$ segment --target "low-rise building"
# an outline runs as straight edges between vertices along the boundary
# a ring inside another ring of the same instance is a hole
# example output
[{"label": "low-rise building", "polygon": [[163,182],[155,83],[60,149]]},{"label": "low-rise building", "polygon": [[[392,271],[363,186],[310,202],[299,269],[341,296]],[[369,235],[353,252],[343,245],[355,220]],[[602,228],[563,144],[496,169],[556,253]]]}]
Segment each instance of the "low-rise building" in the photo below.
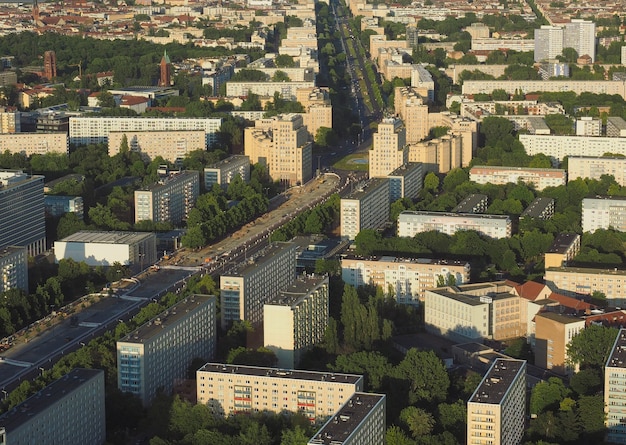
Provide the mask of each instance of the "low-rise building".
[{"label": "low-rise building", "polygon": [[0,293],[13,289],[22,289],[27,295],[28,291],[28,255],[25,247],[8,246],[0,249]]},{"label": "low-rise building", "polygon": [[436,231],[452,235],[458,231],[473,230],[484,235],[497,239],[510,237],[512,234],[512,222],[509,216],[503,215],[469,214],[461,213],[418,211],[405,211],[399,214],[398,223],[398,236],[403,237],[413,237],[418,233],[430,231]]},{"label": "low-rise building", "polygon": [[520,216],[521,218],[526,217],[543,220],[551,219],[554,215],[555,209],[555,201],[553,198],[543,197],[538,197],[533,200]]},{"label": "low-rise building", "polygon": [[452,209],[453,213],[477,214],[481,214],[487,211],[488,205],[488,196],[483,194],[471,194],[465,198],[457,205]]},{"label": "low-rise building", "polygon": [[626,137],[626,121],[622,117],[616,116],[607,117],[606,124],[606,137]]},{"label": "low-rise building", "polygon": [[580,251],[581,243],[581,235],[574,233],[560,233],[555,239],[552,245],[545,254],[545,268],[559,267],[567,265]]},{"label": "low-rise building", "polygon": [[417,199],[419,193],[422,188],[423,178],[423,169],[421,163],[407,163],[390,173],[387,177],[389,181],[390,203],[392,203],[402,198]]},{"label": "low-rise building", "polygon": [[599,196],[595,198],[584,198],[582,202],[582,227],[584,232],[594,232],[599,229],[611,229],[626,233],[626,197],[612,196]]},{"label": "low-rise building", "polygon": [[288,370],[273,368],[223,364],[219,363],[207,363],[197,371],[197,399],[199,404],[208,405],[216,415],[227,415],[239,413],[251,413],[267,411],[278,413],[285,411],[304,414],[311,422],[322,422],[332,416],[357,392],[363,391],[364,383],[363,376],[359,375],[298,370]]},{"label": "low-rise building", "polygon": [[227,187],[236,175],[239,175],[240,179],[247,183],[250,179],[250,157],[243,155],[233,155],[208,167],[204,168],[204,185],[206,190],[210,190],[213,184],[218,184],[223,187]]},{"label": "low-rise building", "polygon": [[214,358],[216,343],[216,297],[206,295],[191,295],[158,315],[117,341],[118,387],[121,391],[131,393],[140,398],[145,407],[149,405],[157,394],[157,391],[171,392],[177,379],[185,379],[189,367],[194,359],[199,358],[210,360]]},{"label": "low-rise building", "polygon": [[606,157],[602,156],[598,157],[584,156],[572,156],[568,158],[568,182],[580,178],[586,178],[600,180],[603,175],[611,175],[619,185],[626,186],[626,157]]},{"label": "low-rise building", "polygon": [[496,166],[475,166],[470,169],[470,180],[479,184],[485,184],[504,185],[508,183],[517,183],[521,181],[527,184],[533,184],[537,190],[542,190],[547,187],[556,187],[566,184],[566,171],[559,169],[535,168],[512,167]]},{"label": "low-rise building", "polygon": [[124,144],[125,139],[127,147],[130,151],[139,153],[143,159],[149,162],[160,156],[164,159],[175,164],[180,164],[187,154],[193,151],[202,150],[206,150],[206,142],[205,131],[199,129],[197,130],[167,130],[153,131],[149,130],[141,131],[110,131],[108,134],[108,150],[109,156],[113,156],[120,152]]},{"label": "low-rise building", "polygon": [[341,199],[340,206],[340,217],[341,237],[350,240],[354,240],[356,236],[361,230],[368,229],[377,229],[383,226],[389,219],[390,205],[389,198],[390,194],[389,189],[389,180],[385,178],[374,178],[361,188],[351,193],[346,197]]},{"label": "low-rise building", "polygon": [[608,305],[618,307],[623,307],[626,303],[626,271],[615,268],[610,269],[592,268],[568,267],[552,267],[546,269],[544,277],[545,282],[554,290],[567,295],[576,297],[579,296],[590,295],[595,291],[603,293],[606,296]]}]

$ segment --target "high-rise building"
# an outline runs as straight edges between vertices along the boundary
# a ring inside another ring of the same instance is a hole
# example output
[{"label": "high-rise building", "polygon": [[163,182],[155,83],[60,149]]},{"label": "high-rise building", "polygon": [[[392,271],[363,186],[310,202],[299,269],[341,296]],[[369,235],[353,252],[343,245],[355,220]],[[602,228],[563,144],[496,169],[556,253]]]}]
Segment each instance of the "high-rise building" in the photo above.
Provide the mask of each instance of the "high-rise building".
[{"label": "high-rise building", "polygon": [[200,185],[199,172],[195,170],[186,170],[178,172],[172,172],[155,184],[146,189],[134,191],[135,222],[150,220],[156,222],[168,222],[177,225],[185,221],[194,207],[200,191]]},{"label": "high-rise building", "polygon": [[44,76],[50,81],[57,77],[56,53],[50,50],[44,52]]},{"label": "high-rise building", "polygon": [[390,203],[394,202],[401,198],[417,199],[419,193],[422,188],[424,174],[423,171],[423,167],[421,163],[408,163],[399,167],[386,176],[389,181]]},{"label": "high-rise building", "polygon": [[323,422],[340,409],[343,404],[352,397],[354,393],[363,391],[364,381],[363,376],[359,375],[299,370],[295,370],[214,363],[207,363],[197,371],[197,403],[208,405],[216,415],[228,415],[235,413],[243,413],[268,411],[276,413],[284,411],[301,413],[313,422]]},{"label": "high-rise building", "polygon": [[497,358],[467,403],[467,444],[484,445],[519,445],[523,439],[526,421],[526,361]]},{"label": "high-rise building", "polygon": [[579,56],[589,56],[594,63],[596,56],[596,46],[595,23],[591,21],[582,19],[572,19],[570,23],[566,23],[563,38],[563,48],[572,48],[576,50]]},{"label": "high-rise building", "polygon": [[304,125],[302,114],[291,113],[255,121],[255,127],[246,128],[244,134],[244,149],[245,153],[253,164],[259,163],[268,167],[269,175],[274,179],[289,185],[297,185],[307,183],[312,177],[312,146],[307,129]]},{"label": "high-rise building", "polygon": [[561,26],[543,25],[540,28],[535,30],[534,43],[535,43],[534,52],[534,62],[540,62],[554,59],[558,56],[561,56],[563,48],[563,37],[564,31]]},{"label": "high-rise building", "polygon": [[264,321],[263,328],[265,347],[275,352],[278,361],[277,366],[281,368],[292,369],[297,368],[303,353],[307,350],[323,341],[326,328],[328,324],[329,311],[328,276],[308,276],[304,275],[298,277],[292,284],[280,291],[277,295],[266,302],[263,308],[263,317]]},{"label": "high-rise building", "polygon": [[408,146],[406,142],[406,130],[401,119],[394,118],[385,118],[379,123],[377,132],[373,134],[373,140],[372,147],[369,152],[369,178],[381,177],[385,177],[398,168],[408,162]]},{"label": "high-rise building", "polygon": [[386,421],[386,396],[382,394],[377,394],[357,392],[344,404],[308,442],[307,445],[379,445],[385,443]]},{"label": "high-rise building", "polygon": [[599,229],[611,229],[623,232],[626,232],[626,198],[614,196],[599,196],[595,198],[584,198],[582,202],[582,227],[584,232],[593,232]]},{"label": "high-rise building", "polygon": [[350,240],[354,240],[356,236],[361,230],[368,229],[377,229],[382,227],[389,218],[390,204],[389,180],[385,178],[374,178],[365,185],[347,196],[341,199],[340,206],[340,219],[341,237]]},{"label": "high-rise building", "polygon": [[0,249],[0,293],[16,288],[28,293],[28,257],[26,248],[22,247],[8,246]]},{"label": "high-rise building", "polygon": [[394,93],[394,107],[395,111],[404,122],[406,130],[406,144],[416,143],[425,139],[428,135],[430,130],[429,123],[428,106],[423,99],[413,87],[396,87]]},{"label": "high-rise building", "polygon": [[12,245],[26,247],[29,255],[34,256],[44,253],[46,246],[44,199],[44,176],[29,176],[20,171],[0,171],[0,215],[0,248]]},{"label": "high-rise building", "polygon": [[270,245],[256,256],[230,270],[228,270],[220,276],[221,318],[222,328],[227,328],[233,321],[246,320],[257,326],[263,322],[263,305],[280,291],[292,284],[296,277],[296,247],[293,243],[279,242]]},{"label": "high-rise building", "polygon": [[604,408],[606,415],[605,424],[607,431],[605,440],[609,443],[622,444],[626,443],[626,399],[624,395],[626,392],[626,329],[622,328],[619,332],[611,351],[605,366],[604,379]]},{"label": "high-rise building", "polygon": [[199,358],[210,360],[214,357],[216,344],[216,297],[207,295],[191,295],[163,312],[128,334],[117,342],[118,388],[124,392],[129,392],[139,397],[145,405],[149,405],[160,389],[168,393],[172,390],[175,380],[185,378],[189,367],[194,359]]},{"label": "high-rise building", "polygon": [[76,368],[44,388],[0,417],[0,444],[30,444],[47,445],[62,444],[67,445],[104,444],[106,439],[104,370]]},{"label": "high-rise building", "polygon": [[473,214],[442,212],[418,211],[403,211],[398,218],[398,236],[405,237],[413,237],[418,233],[432,231],[437,231],[452,235],[458,231],[473,230],[487,236],[498,239],[512,236],[512,222],[509,216],[505,215]]},{"label": "high-rise building", "polygon": [[171,86],[171,63],[170,59],[165,50],[162,58],[160,62],[160,73],[159,86],[167,86],[167,87]]},{"label": "high-rise building", "polygon": [[303,105],[305,112],[303,115],[303,123],[307,128],[311,139],[315,138],[320,127],[333,128],[332,108],[328,88],[314,87],[312,88],[300,88],[296,90],[297,100]]},{"label": "high-rise building", "polygon": [[206,190],[210,190],[213,184],[218,184],[223,187],[227,187],[237,174],[246,184],[250,179],[250,160],[248,156],[242,155],[233,155],[211,166],[204,169],[204,185]]}]

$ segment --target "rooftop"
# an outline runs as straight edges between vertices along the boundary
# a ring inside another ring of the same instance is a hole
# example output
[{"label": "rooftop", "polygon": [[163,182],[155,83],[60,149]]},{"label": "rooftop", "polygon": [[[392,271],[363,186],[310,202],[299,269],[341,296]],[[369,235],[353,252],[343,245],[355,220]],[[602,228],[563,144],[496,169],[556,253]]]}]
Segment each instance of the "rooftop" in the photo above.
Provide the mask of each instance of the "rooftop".
[{"label": "rooftop", "polygon": [[373,190],[383,185],[383,184],[389,180],[386,178],[374,178],[369,180],[366,184],[352,192],[349,195],[341,199],[354,200],[359,200],[361,199]]},{"label": "rooftop", "polygon": [[606,367],[617,368],[626,368],[626,329],[620,329],[606,364]]},{"label": "rooftop", "polygon": [[245,375],[283,379],[288,379],[335,382],[341,384],[355,384],[363,378],[361,375],[300,370],[292,370],[276,368],[238,365],[233,365],[218,363],[207,363],[198,370],[198,372],[226,373],[231,374]]},{"label": "rooftop", "polygon": [[4,428],[9,432],[17,429],[24,424],[32,420],[32,417],[37,415],[43,412],[77,389],[85,382],[103,374],[103,370],[75,368],[67,374],[47,386],[15,407],[11,410],[0,416],[0,427]]},{"label": "rooftop", "polygon": [[215,300],[215,296],[201,295],[192,295],[181,301],[142,325],[119,340],[119,342],[130,343],[141,343],[164,332],[165,328],[175,325],[179,320],[188,317],[189,313],[198,309],[211,300]]},{"label": "rooftop", "polygon": [[156,191],[169,185],[173,183],[182,181],[191,180],[195,177],[199,182],[199,172],[196,170],[184,170],[182,171],[172,172],[157,182],[143,189],[137,190],[139,192],[152,191]]},{"label": "rooftop", "polygon": [[482,219],[507,220],[511,218],[507,215],[478,214],[464,213],[442,212],[428,211],[404,211],[400,213],[400,216],[407,215],[441,217],[461,218]]},{"label": "rooftop", "polygon": [[401,177],[406,176],[413,171],[418,170],[422,168],[422,164],[418,162],[414,163],[409,163],[402,165],[386,176],[391,177]]},{"label": "rooftop", "polygon": [[456,206],[452,210],[452,212],[457,213],[481,213],[484,211],[481,209],[476,209],[476,206],[487,206],[488,200],[488,196],[483,194],[471,194],[464,199]]},{"label": "rooftop", "polygon": [[609,275],[626,276],[626,270],[615,268],[609,269],[595,268],[573,267],[552,267],[546,269],[546,272],[575,273],[584,274],[605,275]]},{"label": "rooftop", "polygon": [[287,288],[282,290],[276,295],[265,303],[270,305],[291,306],[295,306],[300,302],[308,295],[317,288],[321,286],[325,283],[328,287],[328,278],[324,275],[314,275],[299,275],[297,279]]},{"label": "rooftop", "polygon": [[552,245],[546,253],[554,253],[563,254],[567,252],[576,241],[580,239],[580,235],[575,233],[559,233],[555,239]]},{"label": "rooftop", "polygon": [[513,166],[492,166],[476,165],[470,169],[470,173],[476,170],[483,170],[504,171],[527,172],[547,172],[551,173],[558,172],[564,175],[565,171],[561,169],[543,168],[515,167]]},{"label": "rooftop", "polygon": [[538,313],[535,317],[539,317],[546,318],[561,324],[568,324],[575,323],[583,321],[581,318],[574,316],[561,314],[556,312],[547,311]]},{"label": "rooftop", "polygon": [[538,197],[532,201],[529,205],[523,212],[520,216],[528,216],[532,218],[544,216],[543,213],[546,209],[553,205],[555,201],[553,198],[543,197]]},{"label": "rooftop", "polygon": [[250,160],[249,157],[244,155],[232,155],[211,165],[211,166],[206,168],[212,169],[219,168],[234,162],[243,162],[247,161],[249,164]]},{"label": "rooftop", "polygon": [[369,256],[363,256],[352,254],[343,254],[342,259],[350,260],[375,261],[393,263],[423,264],[426,265],[438,265],[461,266],[465,266],[469,267],[469,263],[467,261],[457,260],[437,259],[427,258],[412,258],[389,256],[384,255],[380,256],[375,255]]},{"label": "rooftop", "polygon": [[275,242],[261,250],[255,256],[248,258],[247,262],[240,263],[220,276],[224,277],[243,276],[251,272],[252,270],[257,268],[259,264],[263,264],[271,261],[279,254],[288,249],[293,249],[294,253],[293,254],[295,259],[295,245],[290,242]]},{"label": "rooftop", "polygon": [[0,258],[2,258],[10,256],[20,252],[24,253],[25,256],[26,254],[26,247],[14,246],[8,246],[0,249]]},{"label": "rooftop", "polygon": [[380,403],[384,403],[386,395],[378,394],[362,393],[358,392],[353,395],[327,423],[317,432],[313,438],[309,440],[308,444],[341,445],[353,434],[359,425]]},{"label": "rooftop", "polygon": [[59,241],[62,242],[93,243],[98,244],[130,244],[142,241],[150,237],[154,237],[154,233],[144,232],[126,232],[104,231],[79,231]]},{"label": "rooftop", "polygon": [[626,197],[622,196],[602,196],[598,195],[592,198],[583,198],[583,208],[584,206],[585,201],[599,201],[597,200],[606,201],[617,201],[621,203],[626,203]]},{"label": "rooftop", "polygon": [[526,361],[522,360],[506,359],[497,359],[491,367],[468,402],[478,403],[497,404],[501,403],[508,391],[511,385],[521,372],[526,372]]}]

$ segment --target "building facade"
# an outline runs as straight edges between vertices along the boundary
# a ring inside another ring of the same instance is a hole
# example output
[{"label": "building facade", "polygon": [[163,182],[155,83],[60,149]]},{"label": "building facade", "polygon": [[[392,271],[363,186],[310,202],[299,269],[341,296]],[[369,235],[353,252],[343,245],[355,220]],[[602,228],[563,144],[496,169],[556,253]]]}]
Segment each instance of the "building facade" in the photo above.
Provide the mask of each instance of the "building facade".
[{"label": "building facade", "polygon": [[432,231],[436,231],[452,235],[459,231],[473,230],[484,235],[497,239],[510,237],[512,234],[512,222],[509,216],[505,215],[472,214],[441,212],[419,211],[403,211],[398,218],[398,236],[403,237],[413,237],[418,233]]},{"label": "building facade", "polygon": [[20,289],[28,294],[28,255],[25,247],[8,246],[0,249],[0,293],[13,289]]},{"label": "building facade", "polygon": [[143,159],[149,162],[160,156],[162,158],[175,164],[180,164],[187,154],[193,151],[202,150],[206,150],[206,138],[205,131],[201,130],[157,131],[112,131],[108,133],[108,148],[109,156],[115,156],[120,150],[125,136],[130,151],[139,153]]},{"label": "building facade", "polygon": [[551,158],[554,165],[566,158],[584,156],[601,157],[606,153],[626,154],[626,138],[602,137],[572,136],[520,134],[519,139],[529,156],[533,156],[537,154],[542,153]]},{"label": "building facade", "polygon": [[542,190],[547,187],[557,187],[561,185],[565,185],[567,176],[565,170],[557,169],[490,166],[475,166],[470,169],[470,180],[479,184],[485,184],[504,185],[510,183],[516,184],[521,181],[527,184],[533,184],[537,190]]},{"label": "building facade", "polygon": [[555,239],[552,245],[545,254],[544,258],[545,268],[559,267],[567,265],[580,251],[581,243],[581,235],[574,233],[559,233]]},{"label": "building facade", "polygon": [[422,188],[424,174],[422,163],[408,163],[392,171],[387,177],[389,184],[389,200],[391,204],[401,198],[417,199],[418,195]]},{"label": "building facade", "polygon": [[246,183],[250,180],[250,157],[243,155],[232,155],[225,159],[204,169],[204,185],[206,190],[210,190],[213,184],[218,184],[226,188],[233,178],[237,175]]},{"label": "building facade", "polygon": [[375,178],[363,187],[353,192],[341,200],[340,205],[340,217],[341,237],[350,240],[354,240],[356,236],[361,230],[368,229],[376,229],[381,227],[389,218],[389,209],[390,205],[389,198],[390,194],[389,189],[389,179]]},{"label": "building facade", "polygon": [[582,202],[582,227],[584,232],[594,232],[599,229],[612,229],[622,232],[626,232],[626,197],[603,196],[595,198],[584,198]]},{"label": "building facade", "polygon": [[616,116],[609,116],[606,120],[606,137],[626,137],[626,121],[622,117]]},{"label": "building facade", "polygon": [[626,399],[623,394],[626,393],[626,329],[622,328],[619,332],[608,358],[605,368],[604,377],[604,402],[605,410],[606,442],[610,443],[621,444],[626,443]]},{"label": "building facade", "polygon": [[607,302],[610,306],[623,307],[626,303],[626,271],[617,269],[611,269],[568,267],[560,267],[546,268],[544,280],[552,289],[569,296],[591,295],[595,291],[601,292],[606,295]]},{"label": "building facade", "polygon": [[188,368],[196,357],[210,360],[214,357],[216,345],[216,300],[215,296],[199,295],[191,295],[168,309],[117,341],[118,387],[122,392],[129,392],[140,398],[145,407],[149,405],[160,389],[166,393],[171,392],[176,379],[186,378]]},{"label": "building facade", "polygon": [[551,370],[562,375],[571,374],[573,370],[568,363],[567,346],[575,335],[585,328],[585,320],[577,317],[569,316],[554,312],[544,311],[536,314],[534,318],[535,332],[534,338],[535,340],[535,365],[545,369]]},{"label": "building facade", "polygon": [[301,413],[313,422],[323,422],[336,412],[357,392],[363,391],[364,383],[363,376],[357,375],[298,370],[286,370],[282,369],[212,363],[207,363],[197,371],[197,399],[199,404],[208,405],[215,414],[228,416],[232,414],[241,413],[269,411],[276,413],[284,411]]},{"label": "building facade", "polygon": [[543,197],[539,197],[534,199],[522,213],[520,216],[520,218],[528,217],[542,220],[546,220],[550,219],[554,216],[555,210],[555,201],[553,198]]},{"label": "building facade", "polygon": [[5,134],[0,134],[0,151],[4,153],[6,151],[13,153],[19,153],[29,157],[35,154],[43,155],[48,153],[69,154],[69,146],[67,133],[9,133]]},{"label": "building facade", "polygon": [[600,180],[602,175],[612,175],[617,183],[622,186],[626,186],[626,158],[614,157],[568,156],[568,181],[580,178],[586,178]]},{"label": "building facade", "polygon": [[526,361],[497,358],[467,403],[467,445],[519,445],[523,439],[526,423]]},{"label": "building facade", "polygon": [[195,170],[185,170],[170,174],[155,184],[144,190],[138,190],[134,191],[135,223],[147,220],[158,222],[169,222],[178,225],[187,219],[189,213],[194,207],[200,192],[200,179],[199,172]]},{"label": "building facade", "polygon": [[296,91],[302,88],[311,88],[315,87],[315,82],[311,81],[291,82],[293,81],[281,82],[240,82],[228,81],[226,85],[226,96],[246,96],[250,93],[263,97],[273,97],[276,92],[280,94],[280,97],[286,100],[296,100],[297,96]]},{"label": "building facade", "polygon": [[11,246],[26,246],[29,256],[41,255],[46,249],[45,214],[44,205],[44,176],[29,176],[20,171],[0,171],[0,209],[4,210],[0,214],[0,247]]},{"label": "building facade", "polygon": [[626,90],[626,85],[623,81],[615,80],[580,80],[565,79],[561,80],[517,80],[513,81],[505,80],[468,80],[463,82],[462,91],[463,95],[471,95],[483,93],[490,94],[497,89],[502,89],[511,95],[518,93],[545,92],[572,91],[578,94],[585,92],[589,92],[597,94],[617,94],[625,98]]},{"label": "building facade", "polygon": [[408,147],[406,141],[406,130],[401,119],[394,118],[385,118],[379,123],[377,132],[373,134],[373,140],[372,147],[369,152],[369,178],[381,177],[385,177],[398,168],[408,162]]},{"label": "building facade", "polygon": [[83,198],[79,196],[50,195],[46,194],[44,197],[44,206],[46,215],[52,217],[59,217],[67,213],[74,213],[78,218],[82,220],[84,216],[84,211]]},{"label": "building facade", "polygon": [[75,368],[67,374],[47,386],[11,410],[0,416],[0,443],[6,444],[23,445],[35,444],[46,445],[62,444],[67,445],[82,445],[86,444],[103,445],[106,440],[104,371],[100,370]]},{"label": "building facade", "polygon": [[263,308],[263,319],[268,321],[263,324],[264,342],[265,347],[273,351],[278,359],[277,366],[281,368],[290,369],[297,368],[303,353],[307,350],[323,341],[326,328],[328,324],[329,310],[328,277],[324,276],[308,276],[299,276],[290,286],[281,290],[277,295],[266,302]]},{"label": "building facade", "polygon": [[220,275],[221,321],[222,328],[226,328],[233,322],[239,320],[246,320],[257,326],[263,322],[263,305],[281,290],[286,288],[295,281],[296,265],[296,246],[292,243],[280,243],[272,244],[260,252],[258,256]]},{"label": "building facade", "polygon": [[404,122],[406,130],[406,143],[410,144],[419,142],[423,140],[428,136],[430,128],[429,127],[428,106],[422,97],[418,94],[414,88],[408,87],[397,87],[394,91],[394,107],[395,111]]}]

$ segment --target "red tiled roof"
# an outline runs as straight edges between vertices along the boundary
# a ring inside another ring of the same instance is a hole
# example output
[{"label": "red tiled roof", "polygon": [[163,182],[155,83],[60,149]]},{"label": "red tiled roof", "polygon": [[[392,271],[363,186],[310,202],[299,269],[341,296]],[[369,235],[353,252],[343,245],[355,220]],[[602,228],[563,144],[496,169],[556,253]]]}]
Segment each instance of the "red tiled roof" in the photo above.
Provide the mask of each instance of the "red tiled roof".
[{"label": "red tiled roof", "polygon": [[573,309],[577,311],[586,311],[591,310],[597,308],[597,306],[591,304],[581,300],[552,292],[548,298],[552,300],[556,301],[563,306]]},{"label": "red tiled roof", "polygon": [[521,297],[531,301],[535,301],[540,294],[545,288],[545,284],[538,283],[533,281],[528,281],[521,285],[514,286],[518,295]]}]

